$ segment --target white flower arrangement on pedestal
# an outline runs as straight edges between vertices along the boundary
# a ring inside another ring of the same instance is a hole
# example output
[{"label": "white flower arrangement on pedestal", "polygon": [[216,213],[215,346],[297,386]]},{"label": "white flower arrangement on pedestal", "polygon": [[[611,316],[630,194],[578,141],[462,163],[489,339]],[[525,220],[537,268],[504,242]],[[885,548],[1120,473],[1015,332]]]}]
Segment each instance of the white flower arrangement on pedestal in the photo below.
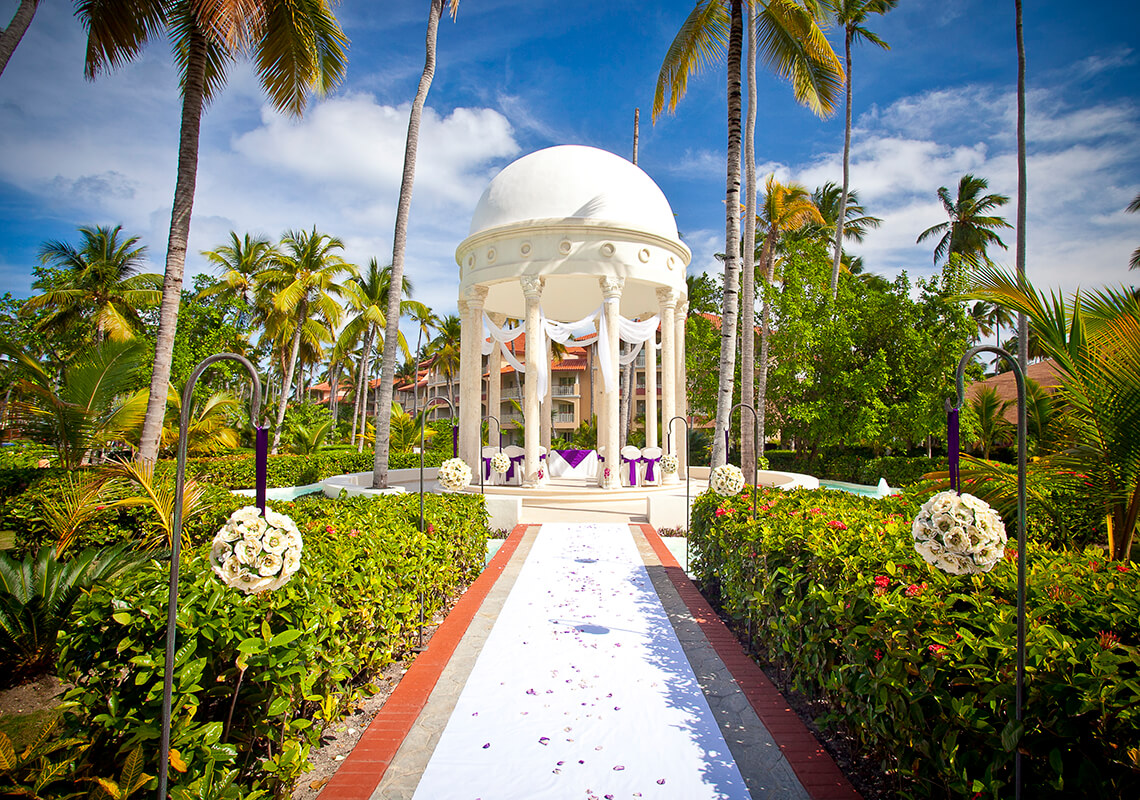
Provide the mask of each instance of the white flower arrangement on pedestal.
[{"label": "white flower arrangement on pedestal", "polygon": [[279,589],[299,570],[302,548],[302,537],[294,522],[287,516],[275,512],[267,508],[264,517],[256,506],[247,506],[235,511],[215,536],[210,555],[211,565],[220,580],[228,586],[252,594]]},{"label": "white flower arrangement on pedestal", "polygon": [[1001,517],[987,503],[972,495],[946,491],[934,495],[923,505],[914,521],[912,529],[915,549],[927,562],[944,571],[956,575],[988,572],[1002,559],[1007,538]]},{"label": "white flower arrangement on pedestal", "polygon": [[666,454],[661,457],[661,465],[662,469],[665,474],[674,474],[678,471],[679,463],[677,456],[673,454]]},{"label": "white flower arrangement on pedestal", "polygon": [[739,467],[731,464],[724,464],[713,470],[709,482],[709,488],[723,496],[733,496],[740,493],[746,483],[742,472]]},{"label": "white flower arrangement on pedestal", "polygon": [[490,466],[493,471],[500,474],[505,474],[509,469],[511,463],[509,457],[501,451],[496,453],[491,457]]},{"label": "white flower arrangement on pedestal", "polygon": [[452,458],[443,462],[438,471],[438,482],[445,491],[460,491],[470,485],[472,474],[470,467],[462,460],[458,458]]}]

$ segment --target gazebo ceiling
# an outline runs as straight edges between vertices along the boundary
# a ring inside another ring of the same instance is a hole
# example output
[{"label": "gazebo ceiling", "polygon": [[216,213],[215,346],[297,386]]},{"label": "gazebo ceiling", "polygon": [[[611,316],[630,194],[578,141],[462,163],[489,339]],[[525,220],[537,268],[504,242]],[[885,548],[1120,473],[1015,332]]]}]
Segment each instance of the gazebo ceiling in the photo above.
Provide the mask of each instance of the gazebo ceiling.
[{"label": "gazebo ceiling", "polygon": [[456,260],[460,267],[460,296],[473,286],[488,287],[485,310],[521,318],[525,305],[518,277],[537,274],[546,278],[541,307],[550,318],[566,321],[583,317],[599,306],[602,298],[597,278],[612,275],[626,279],[619,312],[630,317],[657,310],[656,289],[667,287],[685,295],[685,269],[692,255],[678,237],[673,213],[661,190],[644,171],[619,156],[591,147],[565,145],[534,152],[508,165],[489,184],[474,210],[469,236],[457,247]]}]

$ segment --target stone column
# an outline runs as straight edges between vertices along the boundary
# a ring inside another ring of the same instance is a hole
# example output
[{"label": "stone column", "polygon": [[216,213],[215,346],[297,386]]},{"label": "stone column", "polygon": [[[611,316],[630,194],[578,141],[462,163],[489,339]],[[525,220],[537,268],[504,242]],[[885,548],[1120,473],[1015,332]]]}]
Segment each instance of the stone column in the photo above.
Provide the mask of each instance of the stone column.
[{"label": "stone column", "polygon": [[[687,299],[678,306],[676,315],[675,342],[675,349],[677,354],[676,365],[676,394],[675,399],[676,409],[675,413],[688,419],[686,350],[685,327],[688,314],[689,304]],[[683,445],[683,439],[679,441],[677,454],[679,462],[678,478],[683,478],[687,473],[688,467],[686,449]],[[676,425],[678,436],[684,437],[684,428],[679,421]]]},{"label": "stone column", "polygon": [[659,446],[657,428],[658,415],[657,410],[657,378],[656,371],[657,357],[656,332],[655,330],[648,340],[643,344],[643,351],[645,359],[645,417],[646,447],[653,447]]},{"label": "stone column", "polygon": [[[670,423],[676,413],[676,325],[675,317],[677,294],[673,288],[662,288],[656,290],[661,320],[662,338],[662,396],[661,415],[666,427],[666,439],[669,444],[669,452],[676,454],[683,448],[679,432],[682,427],[679,423]],[[676,473],[669,475],[663,475],[663,483],[676,483],[679,479]]]},{"label": "stone column", "polygon": [[545,366],[547,381],[546,393],[540,405],[540,445],[546,448],[548,453],[551,447],[553,402],[552,397],[552,363],[553,357],[548,353],[548,360]]},{"label": "stone column", "polygon": [[599,437],[604,438],[606,453],[605,466],[611,470],[607,480],[603,469],[602,488],[620,488],[620,453],[621,443],[619,439],[619,402],[620,398],[618,376],[620,369],[619,309],[625,278],[607,276],[598,279],[603,295],[603,311],[607,327],[608,341],[599,343],[599,346],[608,347],[611,372],[610,391],[605,394],[603,401],[605,412],[604,436],[599,428]]},{"label": "stone column", "polygon": [[474,475],[479,467],[480,422],[482,397],[482,360],[481,349],[483,304],[489,291],[487,287],[477,285],[469,288],[458,304],[461,318],[459,417],[459,457],[471,467]]},{"label": "stone column", "polygon": [[[602,347],[608,346],[599,335],[595,340],[593,384],[595,388],[594,395],[594,404],[596,419],[596,447],[600,456],[609,456],[606,454],[607,408],[605,389],[605,381],[601,368],[600,352]],[[609,461],[604,463],[599,462],[597,481],[599,486],[603,486],[604,467],[609,465]]]},{"label": "stone column", "polygon": [[[501,380],[503,359],[500,345],[495,341],[494,348],[488,358],[488,382],[486,414],[493,416],[501,422]],[[499,428],[494,422],[488,422],[488,444],[495,447],[499,447],[501,437]],[[501,328],[506,320],[506,314],[494,313],[489,315],[492,322]]]},{"label": "stone column", "polygon": [[525,363],[524,400],[523,404],[524,424],[524,447],[525,453],[523,485],[534,488],[538,481],[537,474],[539,463],[539,437],[540,433],[538,379],[539,371],[546,369],[546,365],[537,363],[535,357],[543,333],[540,329],[539,306],[544,280],[539,276],[521,276],[520,281],[526,302]]}]

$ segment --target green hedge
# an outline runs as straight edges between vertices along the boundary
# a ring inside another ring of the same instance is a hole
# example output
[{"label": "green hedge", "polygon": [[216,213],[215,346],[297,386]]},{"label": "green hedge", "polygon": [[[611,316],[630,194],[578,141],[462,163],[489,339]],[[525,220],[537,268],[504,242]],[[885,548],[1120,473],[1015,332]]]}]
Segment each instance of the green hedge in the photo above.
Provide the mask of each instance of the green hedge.
[{"label": "green hedge", "polygon": [[[839,723],[854,739],[856,748],[880,755],[885,766],[899,774],[905,797],[1005,798],[1011,796],[1015,651],[1016,560],[1008,557],[986,576],[948,576],[927,565],[913,550],[909,529],[921,496],[871,499],[827,491],[762,492],[756,523],[749,516],[750,493],[727,500],[708,492],[697,499],[692,522],[692,563],[703,587],[733,619],[748,621],[768,659],[788,668],[800,690],[826,700],[831,711],[825,722]],[[1023,774],[1027,797],[1140,797],[1140,579],[1137,565],[1106,563],[1102,551],[1054,552],[1030,543],[1029,614]]]},{"label": "green hedge", "polygon": [[[191,785],[210,769],[235,768],[242,794],[260,789],[281,796],[306,767],[307,756],[329,721],[336,719],[364,693],[373,675],[414,646],[420,616],[430,620],[452,594],[482,570],[488,533],[482,497],[469,495],[426,496],[426,533],[417,531],[418,498],[408,496],[330,501],[323,498],[271,504],[294,519],[305,536],[302,569],[285,587],[269,595],[248,597],[219,583],[208,565],[208,539],[185,552],[181,573],[173,746],[189,769],[184,773],[171,772],[172,785],[186,789],[188,797],[203,796],[204,788]],[[152,568],[93,592],[78,603],[72,624],[61,634],[60,675],[75,685],[65,699],[78,704],[63,714],[64,731],[91,745],[77,771],[117,776],[129,751],[141,745],[149,761],[158,749],[168,566],[157,563]],[[227,738],[222,734],[236,696]]]}]

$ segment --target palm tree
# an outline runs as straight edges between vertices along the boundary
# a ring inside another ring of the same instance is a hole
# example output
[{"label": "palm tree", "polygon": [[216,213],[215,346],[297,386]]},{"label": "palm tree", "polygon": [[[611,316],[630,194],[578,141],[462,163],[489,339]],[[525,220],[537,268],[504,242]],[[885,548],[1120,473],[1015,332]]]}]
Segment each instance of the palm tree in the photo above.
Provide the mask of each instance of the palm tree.
[{"label": "palm tree", "polygon": [[[842,235],[843,240],[862,243],[869,231],[881,227],[882,219],[868,214],[864,206],[860,203],[857,190],[849,189],[846,194],[846,203],[842,202],[842,188],[830,182],[826,182],[812,193],[812,201],[819,211],[823,221],[822,224],[807,224],[801,230],[812,237],[834,242],[842,207],[843,218]],[[851,260],[841,251],[841,266]]]},{"label": "palm tree", "polygon": [[120,241],[121,227],[85,227],[79,229],[82,241],[78,248],[64,241],[46,241],[40,251],[41,262],[64,271],[64,285],[55,287],[37,286],[48,290],[27,300],[23,308],[28,311],[43,308],[55,309],[38,325],[42,331],[66,330],[81,320],[93,322],[98,343],[105,340],[124,341],[131,338],[143,326],[138,309],[158,304],[163,276],[139,271],[146,262],[146,247],[138,245],[139,237],[133,236]]},{"label": "palm tree", "polygon": [[[1132,254],[1129,263],[1129,269],[1140,269],[1140,246]],[[1127,211],[1131,213],[1135,213],[1140,212],[1140,193],[1136,197],[1128,206]]]},{"label": "palm tree", "polygon": [[852,67],[851,48],[853,43],[860,40],[872,43],[883,49],[889,49],[889,45],[864,25],[871,14],[884,14],[896,6],[899,0],[834,0],[833,9],[836,23],[844,29],[846,91],[842,189],[840,194],[835,233],[831,288],[832,302],[836,298],[847,216],[846,207],[849,197],[849,170],[852,117]]},{"label": "palm tree", "polygon": [[225,292],[238,294],[250,310],[242,314],[238,324],[244,328],[254,310],[258,275],[270,267],[278,254],[276,249],[267,238],[250,236],[247,232],[240,240],[236,232],[231,231],[229,244],[201,253],[223,275],[219,281],[199,292],[199,299]]},{"label": "palm tree", "polygon": [[[761,249],[760,266],[765,287],[771,287],[775,277],[775,258],[782,235],[811,224],[822,225],[824,220],[805,186],[796,183],[782,184],[771,174],[766,181],[764,201],[760,209],[759,217],[765,228],[763,245]],[[758,419],[758,437],[762,447],[766,436],[766,399],[769,362],[770,326],[771,311],[767,292],[765,288],[760,327],[761,352],[756,368],[758,373],[756,410]],[[754,336],[753,330],[749,329],[747,338]],[[742,442],[742,453],[747,446]]]},{"label": "palm tree", "polygon": [[272,267],[260,273],[262,282],[273,291],[273,304],[276,310],[291,320],[292,333],[289,353],[287,357],[271,451],[276,453],[280,442],[281,430],[300,350],[302,331],[310,321],[310,313],[315,310],[334,328],[339,325],[344,311],[334,298],[343,294],[343,288],[334,280],[344,272],[355,273],[355,267],[342,259],[336,252],[345,246],[340,239],[318,232],[315,227],[311,232],[288,231],[282,239],[280,250]]},{"label": "palm tree", "polygon": [[[357,406],[354,412],[361,420],[361,429],[367,409],[367,393],[362,388],[369,386],[372,350],[377,336],[383,336],[382,332],[386,324],[385,311],[388,307],[391,282],[392,266],[379,267],[377,260],[373,257],[365,274],[351,279],[345,284],[345,295],[349,305],[356,313],[351,316],[341,334],[341,340],[362,340],[362,353],[357,384],[362,390],[357,393]],[[411,281],[405,277],[402,281],[402,295],[410,295],[412,291]],[[358,445],[358,451],[363,452],[363,440]],[[407,345],[402,340],[403,350],[407,356]]]},{"label": "palm tree", "polygon": [[8,26],[0,31],[0,74],[2,74],[11,56],[30,24],[38,7],[39,0],[21,0]]},{"label": "palm tree", "polygon": [[942,234],[934,250],[934,264],[948,261],[951,254],[958,254],[967,265],[976,267],[980,264],[993,265],[986,253],[988,247],[994,245],[1007,249],[995,230],[1012,228],[1003,217],[986,214],[1008,203],[1008,196],[997,194],[982,194],[989,187],[986,180],[966,173],[960,178],[956,200],[951,198],[947,187],[940,187],[937,194],[949,218],[948,222],[939,223],[923,231],[917,238],[917,243]]},{"label": "palm tree", "polygon": [[[394,232],[392,268],[392,284],[403,286],[404,267],[408,222],[415,172],[420,123],[424,104],[434,76],[436,57],[436,44],[439,21],[442,15],[444,0],[430,0],[430,5],[425,48],[425,64],[410,113],[403,168]],[[380,413],[380,409],[390,408],[392,401],[400,311],[400,294],[390,294],[386,321],[379,390],[377,405],[373,488],[387,488],[390,415]],[[454,21],[459,0],[449,0],[449,10]]]},{"label": "palm tree", "polygon": [[424,337],[429,335],[433,330],[437,330],[440,323],[439,317],[427,306],[419,303],[409,307],[409,318],[417,324],[418,331],[417,338],[417,344],[415,352],[415,368],[416,372],[412,379],[413,387],[413,408],[419,408],[418,395],[418,377],[419,361],[421,357]]},{"label": "palm tree", "polygon": [[[187,434],[187,451],[196,455],[210,454],[219,450],[236,448],[239,444],[238,432],[232,426],[232,420],[239,415],[241,407],[236,398],[228,392],[220,391],[210,395],[204,402],[192,401]],[[172,455],[176,450],[179,438],[182,394],[171,384],[168,389],[167,417],[163,428],[162,451]]]},{"label": "palm tree", "polygon": [[[668,109],[672,112],[686,91],[688,78],[709,63],[727,57],[728,133],[726,188],[726,233],[721,345],[716,427],[712,465],[717,466],[725,462],[724,434],[727,429],[735,374],[735,341],[737,321],[740,239],[739,212],[741,141],[741,101],[740,78],[743,41],[742,0],[698,0],[666,53],[656,86],[653,110],[654,121],[666,106],[665,95],[669,91]],[[792,0],[764,2],[748,3],[760,7],[750,38],[750,48],[757,47],[772,70],[791,82],[797,100],[821,116],[832,114],[843,71],[817,23],[823,19],[822,7],[814,3],[802,5]],[[745,298],[755,297],[747,292],[753,277],[745,276]],[[751,354],[751,347],[746,341],[741,353]],[[744,395],[743,402],[751,403],[752,397]]]},{"label": "palm tree", "polygon": [[1140,422],[1140,299],[1126,289],[1103,289],[1087,293],[1078,292],[1068,303],[1060,294],[1043,295],[1024,278],[984,266],[978,270],[971,297],[997,303],[1025,314],[1043,352],[1056,363],[1061,381],[1053,396],[1054,407],[1064,408],[1064,433],[1070,441],[1031,466],[1079,475],[1090,502],[1104,508],[1108,520],[1110,557],[1120,560],[1128,559],[1140,515],[1140,437],[1135,435]]},{"label": "palm tree", "polygon": [[448,399],[455,403],[456,399],[454,394],[453,383],[454,377],[458,374],[460,363],[460,351],[461,319],[456,315],[449,315],[440,320],[439,335],[428,345],[428,354],[432,359],[432,368],[446,378],[448,386]]},{"label": "palm tree", "polygon": [[978,425],[977,431],[978,439],[977,443],[982,452],[983,458],[988,460],[992,449],[996,446],[1003,446],[1008,444],[1014,439],[1015,429],[1005,418],[1005,414],[1014,401],[1002,400],[996,388],[992,386],[982,386],[970,402],[977,419]]},{"label": "palm tree", "polygon": [[135,58],[151,37],[162,35],[173,41],[182,92],[182,105],[178,165],[149,398],[138,457],[152,461],[157,457],[172,358],[195,187],[201,122],[204,105],[219,94],[226,80],[226,68],[241,56],[249,55],[273,108],[299,117],[314,89],[321,94],[335,87],[345,75],[347,42],[327,0],[311,0],[303,5],[285,0],[246,0],[240,3],[211,0],[135,0],[130,3],[78,3],[76,13],[89,35],[84,74],[90,79]]},{"label": "palm tree", "polygon": [[19,398],[13,405],[13,415],[24,435],[32,440],[55,447],[61,466],[74,469],[87,462],[92,451],[126,439],[141,423],[146,403],[145,393],[129,393],[136,381],[144,346],[139,339],[123,342],[105,341],[71,362],[64,371],[59,382],[34,358],[10,343],[0,341],[0,353],[9,357],[22,377],[15,387]]}]

